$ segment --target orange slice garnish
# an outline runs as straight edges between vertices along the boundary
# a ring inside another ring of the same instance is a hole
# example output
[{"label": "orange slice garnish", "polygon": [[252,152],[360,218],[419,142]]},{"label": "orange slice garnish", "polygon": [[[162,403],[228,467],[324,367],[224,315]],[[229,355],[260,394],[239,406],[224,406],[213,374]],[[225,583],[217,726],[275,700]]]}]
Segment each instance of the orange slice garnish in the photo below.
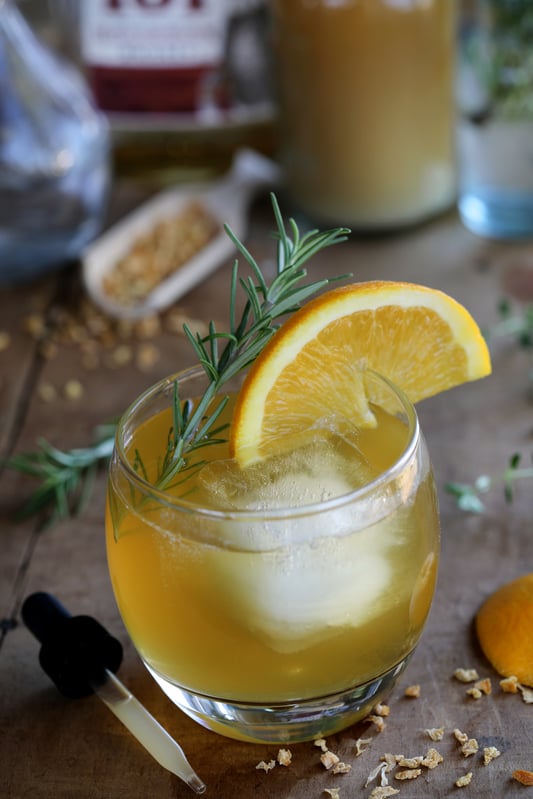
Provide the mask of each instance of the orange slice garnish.
[{"label": "orange slice garnish", "polygon": [[362,366],[373,369],[391,380],[415,402],[466,382],[488,375],[491,369],[488,348],[474,319],[462,305],[441,291],[409,283],[373,281],[333,289],[312,300],[290,318],[277,332],[253,364],[238,395],[230,436],[230,447],[233,455],[243,467],[276,452],[276,438],[302,433],[320,419],[331,416],[349,419],[360,425],[371,424],[373,418],[366,399]]}]

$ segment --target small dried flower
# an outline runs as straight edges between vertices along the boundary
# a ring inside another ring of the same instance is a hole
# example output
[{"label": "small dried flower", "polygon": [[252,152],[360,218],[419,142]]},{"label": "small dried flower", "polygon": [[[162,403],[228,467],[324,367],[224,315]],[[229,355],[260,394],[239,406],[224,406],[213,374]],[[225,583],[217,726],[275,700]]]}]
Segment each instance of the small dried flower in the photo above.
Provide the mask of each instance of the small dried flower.
[{"label": "small dried flower", "polygon": [[335,754],[327,749],[320,757],[320,759],[324,767],[329,770],[335,765],[340,762],[340,758]]},{"label": "small dried flower", "polygon": [[461,751],[466,758],[478,752],[479,746],[477,740],[473,738],[466,741],[461,747]]},{"label": "small dried flower", "polygon": [[430,770],[435,768],[444,761],[444,757],[434,748],[430,748],[421,762],[421,766],[422,765]]},{"label": "small dried flower", "polygon": [[524,686],[520,685],[519,689],[522,696],[522,700],[527,704],[533,703],[533,690]]},{"label": "small dried flower", "polygon": [[439,728],[434,728],[426,729],[425,732],[430,738],[432,740],[436,742],[442,740],[444,736],[444,726]]},{"label": "small dried flower", "polygon": [[485,747],[483,751],[483,761],[484,765],[488,765],[491,761],[495,759],[501,755],[501,753],[494,745],[489,747]]},{"label": "small dried flower", "polygon": [[340,799],[340,795],[339,788],[327,788],[323,790],[323,793],[330,795],[330,799]]},{"label": "small dried flower", "polygon": [[351,765],[340,761],[332,767],[332,774],[343,774],[351,772]]},{"label": "small dried flower", "polygon": [[[355,756],[357,757],[361,755],[367,749],[369,744],[372,742],[372,738],[358,738],[355,742]],[[315,746],[317,743],[315,740]]]},{"label": "small dried flower", "polygon": [[399,755],[395,755],[390,753],[386,753],[379,759],[384,762],[386,766],[385,772],[388,772],[395,768],[398,762],[404,758],[403,754]]},{"label": "small dried flower", "polygon": [[453,729],[453,734],[456,739],[459,743],[466,743],[468,740],[468,736],[467,734],[462,732],[457,728]]},{"label": "small dried flower", "polygon": [[372,714],[367,716],[365,720],[374,724],[377,733],[381,733],[385,729],[386,725],[382,716],[379,716]]},{"label": "small dried flower", "polygon": [[421,765],[423,758],[422,756],[418,756],[414,757],[403,757],[397,761],[397,765],[401,767],[413,769],[418,767]]},{"label": "small dried flower", "polygon": [[276,765],[274,760],[271,760],[267,762],[263,760],[259,762],[256,766],[256,770],[262,770],[266,772],[267,772],[273,769]]},{"label": "small dried flower", "polygon": [[292,755],[291,751],[287,749],[281,748],[278,752],[277,757],[277,761],[280,765],[285,766],[289,766],[292,760]]},{"label": "small dried flower", "polygon": [[381,786],[385,786],[389,783],[386,775],[387,771],[390,771],[390,768],[388,768],[387,763],[380,763],[370,772],[365,783],[365,788],[379,776],[380,778]]},{"label": "small dried flower", "polygon": [[485,678],[480,680],[476,681],[473,688],[478,691],[485,695],[490,695],[492,692],[492,684],[490,678]]},{"label": "small dried flower", "polygon": [[473,776],[473,772],[468,772],[468,773],[459,778],[455,781],[455,785],[459,788],[465,787],[469,785],[471,781]]},{"label": "small dried flower", "polygon": [[400,780],[410,780],[415,779],[421,775],[422,771],[420,768],[415,768],[413,769],[404,769],[406,770],[396,772],[395,779]]},{"label": "small dried flower", "polygon": [[378,786],[372,790],[369,799],[387,799],[390,797],[399,793],[399,790],[394,788],[391,786]]},{"label": "small dried flower", "polygon": [[519,691],[520,685],[516,676],[512,675],[511,676],[504,678],[500,680],[499,684],[503,692],[516,694]]},{"label": "small dried flower", "polygon": [[468,669],[460,668],[455,670],[453,675],[455,679],[459,681],[464,683],[468,683],[473,682],[479,679],[476,669]]}]

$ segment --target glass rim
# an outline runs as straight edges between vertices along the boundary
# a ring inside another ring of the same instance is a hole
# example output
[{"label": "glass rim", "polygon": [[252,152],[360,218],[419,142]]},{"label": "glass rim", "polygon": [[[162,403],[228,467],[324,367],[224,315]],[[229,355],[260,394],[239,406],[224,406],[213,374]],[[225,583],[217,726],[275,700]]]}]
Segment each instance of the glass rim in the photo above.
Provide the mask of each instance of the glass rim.
[{"label": "glass rim", "polygon": [[127,422],[146,402],[166,387],[170,389],[176,382],[202,377],[206,374],[201,366],[195,365],[166,376],[150,386],[133,401],[120,417],[115,431],[114,451],[120,466],[137,489],[162,505],[183,513],[221,521],[266,520],[277,521],[282,519],[303,517],[331,511],[349,504],[364,502],[367,497],[379,490],[383,486],[394,481],[404,470],[412,460],[421,439],[421,431],[418,416],[414,405],[401,388],[388,378],[376,370],[364,367],[365,372],[376,378],[387,386],[398,400],[407,420],[408,439],[400,455],[387,469],[365,485],[327,499],[301,505],[255,509],[237,508],[233,509],[207,508],[173,495],[166,490],[157,488],[134,469],[127,455],[124,440],[124,433]]}]

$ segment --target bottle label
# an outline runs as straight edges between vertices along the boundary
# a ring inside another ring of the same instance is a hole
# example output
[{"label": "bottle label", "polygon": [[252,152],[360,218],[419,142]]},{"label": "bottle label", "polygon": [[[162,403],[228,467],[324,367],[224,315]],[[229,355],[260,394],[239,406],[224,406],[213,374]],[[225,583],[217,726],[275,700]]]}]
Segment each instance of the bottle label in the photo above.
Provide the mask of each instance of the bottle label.
[{"label": "bottle label", "polygon": [[94,65],[122,67],[147,67],[214,66],[220,63],[223,56],[224,36],[227,13],[224,3],[219,0],[93,0],[79,4],[82,15],[81,33],[81,46],[85,62]]},{"label": "bottle label", "polygon": [[218,0],[93,0],[81,4],[81,49],[89,80],[100,108],[112,111],[141,112],[191,112],[206,104],[224,105],[224,98],[217,95],[217,73],[223,61],[227,17],[226,4]]}]

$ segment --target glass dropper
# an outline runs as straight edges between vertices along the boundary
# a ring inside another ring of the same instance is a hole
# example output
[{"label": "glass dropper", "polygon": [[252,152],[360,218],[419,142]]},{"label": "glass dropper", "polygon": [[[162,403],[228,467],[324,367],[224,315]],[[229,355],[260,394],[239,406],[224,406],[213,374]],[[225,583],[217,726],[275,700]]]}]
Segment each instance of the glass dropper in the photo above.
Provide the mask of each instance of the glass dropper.
[{"label": "glass dropper", "polygon": [[64,696],[76,698],[95,693],[109,708],[159,764],[180,778],[197,794],[205,793],[206,786],[189,763],[181,747],[115,675],[122,660],[122,647],[119,641],[110,635],[100,623],[90,616],[71,616],[55,597],[47,593],[37,592],[27,598],[22,607],[22,618],[28,628],[41,643],[39,658],[41,666]]}]

